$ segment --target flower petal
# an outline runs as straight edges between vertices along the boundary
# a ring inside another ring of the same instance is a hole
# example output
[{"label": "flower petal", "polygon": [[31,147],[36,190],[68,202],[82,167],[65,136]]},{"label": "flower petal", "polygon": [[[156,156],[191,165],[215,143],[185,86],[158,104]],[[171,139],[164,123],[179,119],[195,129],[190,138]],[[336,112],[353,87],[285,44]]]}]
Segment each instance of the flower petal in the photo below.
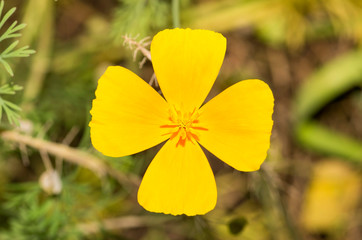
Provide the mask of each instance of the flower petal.
[{"label": "flower petal", "polygon": [[145,150],[162,142],[168,138],[167,130],[159,127],[168,120],[168,105],[164,99],[150,86],[135,74],[125,68],[114,66],[108,68],[99,80],[96,92],[96,98],[93,102],[91,113],[92,119],[89,125],[91,129],[91,139],[94,147],[105,155],[114,157],[118,157],[133,154]]},{"label": "flower petal", "polygon": [[144,176],[138,192],[138,202],[147,210],[153,212],[160,212],[175,215],[185,214],[190,216],[200,214],[205,214],[214,208],[216,204],[217,194],[215,180],[211,169],[207,159],[198,143],[187,142],[184,147],[180,145],[176,146],[177,140],[173,139],[166,142],[149,166]]},{"label": "flower petal", "polygon": [[258,170],[265,159],[270,145],[270,136],[273,123],[272,118],[274,99],[271,91],[267,84],[259,80],[245,80],[234,85],[224,91],[204,105],[200,110],[199,123],[208,131],[200,131],[199,139],[199,143],[220,159],[236,169],[242,171],[253,171]]},{"label": "flower petal", "polygon": [[206,30],[176,29],[168,29],[158,33],[153,39],[151,46],[151,54],[154,70],[161,89],[165,97],[169,103],[174,105],[183,112],[190,112],[199,108],[204,101],[216,79],[224,58],[226,47],[226,39],[221,34]]}]

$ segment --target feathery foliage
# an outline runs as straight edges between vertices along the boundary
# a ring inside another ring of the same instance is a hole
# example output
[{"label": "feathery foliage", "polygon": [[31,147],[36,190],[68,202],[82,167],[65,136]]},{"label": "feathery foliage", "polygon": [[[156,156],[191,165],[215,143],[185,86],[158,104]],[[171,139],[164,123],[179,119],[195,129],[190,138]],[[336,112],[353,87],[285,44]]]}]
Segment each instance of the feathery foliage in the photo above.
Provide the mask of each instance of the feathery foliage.
[{"label": "feathery foliage", "polygon": [[[0,86],[0,123],[2,118],[2,112],[4,111],[10,124],[19,124],[19,111],[21,111],[21,108],[15,104],[7,100],[3,99],[1,95],[14,95],[18,91],[22,89],[22,87],[18,85],[11,85],[8,83],[3,84],[5,85]],[[19,40],[15,40],[3,50],[0,54],[0,62],[4,68],[10,76],[15,76],[9,62],[12,58],[27,57],[31,54],[35,53],[35,51],[30,49],[27,45],[20,48],[16,48],[19,43]],[[19,24],[15,20],[3,33],[0,37],[0,43],[4,43],[4,40],[16,38],[20,37],[22,35],[18,32],[24,28],[25,28],[26,24]],[[2,29],[9,18],[13,15],[16,10],[15,6],[8,11],[2,16],[4,8],[4,1],[2,0],[0,3],[0,30]],[[4,81],[2,80],[0,83]]]}]

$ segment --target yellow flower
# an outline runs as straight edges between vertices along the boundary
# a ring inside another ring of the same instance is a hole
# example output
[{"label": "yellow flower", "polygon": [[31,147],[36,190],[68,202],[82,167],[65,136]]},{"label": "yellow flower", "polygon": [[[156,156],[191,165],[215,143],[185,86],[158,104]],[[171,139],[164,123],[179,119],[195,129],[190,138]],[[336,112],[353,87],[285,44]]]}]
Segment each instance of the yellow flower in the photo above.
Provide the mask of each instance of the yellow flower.
[{"label": "yellow flower", "polygon": [[226,49],[226,40],[221,34],[205,30],[177,29],[160,31],[154,38],[151,44],[151,54],[153,67],[164,98],[138,76],[125,68],[117,66],[109,67],[99,80],[96,95],[91,112],[92,118],[90,125],[92,142],[95,148],[105,155],[115,157],[130,155],[147,149],[167,140],[146,171],[138,192],[138,203],[149,211],[177,215],[182,214],[191,215],[204,214],[215,208],[217,197],[215,180],[207,159],[200,145],[204,147],[227,164],[240,171],[254,171],[259,169],[267,154],[273,122],[271,117],[273,110],[273,95],[267,84],[259,80],[246,80],[235,84],[224,91],[201,107],[215,80],[222,64]]}]

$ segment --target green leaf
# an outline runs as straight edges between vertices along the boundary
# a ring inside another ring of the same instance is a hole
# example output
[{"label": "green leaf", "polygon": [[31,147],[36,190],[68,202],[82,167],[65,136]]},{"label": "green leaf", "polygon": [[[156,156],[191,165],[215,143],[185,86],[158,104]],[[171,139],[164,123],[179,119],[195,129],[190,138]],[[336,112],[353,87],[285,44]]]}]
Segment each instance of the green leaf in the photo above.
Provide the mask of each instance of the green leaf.
[{"label": "green leaf", "polygon": [[362,83],[362,70],[361,66],[362,52],[362,48],[344,55],[326,64],[307,79],[304,85],[299,88],[294,104],[294,130],[297,140],[304,146],[312,150],[325,154],[337,156],[357,162],[362,162],[362,142],[324,127],[320,124],[313,120],[314,115],[330,102],[339,96]]},{"label": "green leaf", "polygon": [[15,94],[16,91],[19,91],[23,89],[23,87],[19,85],[15,84],[16,85],[8,84],[4,84],[4,85],[0,87],[0,94],[8,94],[12,95]]},{"label": "green leaf", "polygon": [[13,123],[14,113],[13,111],[4,104],[3,103],[2,107],[8,119],[8,120],[10,123],[11,124]]},{"label": "green leaf", "polygon": [[[0,122],[1,122],[3,110],[4,112],[7,117],[10,124],[14,124],[19,125],[19,121],[20,115],[17,113],[23,110],[17,105],[9,101],[5,100],[0,96]],[[15,94],[15,92],[20,90],[23,88],[22,87],[18,85],[14,85],[6,84],[0,87],[0,94],[4,94],[11,95]]]},{"label": "green leaf", "polygon": [[14,76],[14,74],[9,64],[4,60],[0,58],[0,61],[3,65],[8,73],[12,76]]},{"label": "green leaf", "polygon": [[27,57],[31,54],[36,52],[35,51],[31,49],[27,49],[29,48],[29,46],[26,46],[22,47],[14,51],[7,55],[9,56],[6,57]]},{"label": "green leaf", "polygon": [[18,111],[22,111],[22,109],[17,105],[13,103],[6,100],[3,100],[6,105],[14,110]]},{"label": "green leaf", "polygon": [[0,41],[3,41],[4,39],[13,38],[21,36],[21,34],[19,33],[14,33],[18,30],[15,30],[19,28],[18,27],[17,25],[16,27],[17,21],[14,21],[12,24],[4,33],[0,38]]},{"label": "green leaf", "polygon": [[332,131],[320,124],[315,121],[310,121],[301,124],[297,129],[297,136],[299,141],[306,147],[312,150],[330,155],[333,155],[345,158],[357,162],[362,163],[362,143],[347,136],[334,131]]},{"label": "green leaf", "polygon": [[24,23],[23,23],[16,26],[16,27],[12,29],[12,33],[13,32],[19,31],[23,29],[28,25]]},{"label": "green leaf", "polygon": [[3,8],[4,6],[4,2],[5,1],[1,0],[0,5],[0,16],[1,18]]},{"label": "green leaf", "polygon": [[4,84],[4,85],[0,87],[0,94],[7,94],[8,93],[10,88],[9,85],[10,84]]},{"label": "green leaf", "polygon": [[16,85],[12,85],[12,89],[15,91],[19,91],[23,90],[23,86],[22,86],[15,84]]},{"label": "green leaf", "polygon": [[5,84],[4,85],[0,87],[0,94],[4,94],[11,95],[15,94],[16,91],[19,91],[23,89],[23,87],[19,85],[15,85]]},{"label": "green leaf", "polygon": [[362,49],[360,49],[346,54],[326,64],[319,70],[306,79],[305,84],[300,87],[295,100],[294,105],[295,110],[294,114],[296,122],[302,122],[306,119],[310,118],[328,103],[343,93],[355,86],[362,83],[362,70],[361,65],[362,53]]},{"label": "green leaf", "polygon": [[10,17],[15,11],[16,9],[16,7],[14,7],[10,9],[4,16],[0,22],[0,30],[4,24]]},{"label": "green leaf", "polygon": [[19,40],[18,40],[14,42],[5,49],[1,54],[2,57],[4,58],[8,57],[8,56],[12,50],[16,47],[19,42]]},{"label": "green leaf", "polygon": [[[31,54],[35,53],[35,51],[30,49],[27,45],[16,50],[15,49],[19,42],[18,40],[10,44],[0,55],[0,61],[1,63],[4,67],[7,72],[12,76],[14,76],[12,69],[8,63],[5,59],[6,58],[21,57],[27,57]],[[4,33],[0,35],[0,42],[4,40],[4,39],[20,37],[21,35],[19,31],[25,28],[27,24],[22,24],[16,25],[19,23],[15,20],[7,29],[2,31]],[[0,22],[0,29],[4,26],[5,22],[11,17],[16,10],[15,6],[8,11],[6,13],[1,19]],[[1,17],[5,2],[2,0],[0,2],[0,17]]]}]

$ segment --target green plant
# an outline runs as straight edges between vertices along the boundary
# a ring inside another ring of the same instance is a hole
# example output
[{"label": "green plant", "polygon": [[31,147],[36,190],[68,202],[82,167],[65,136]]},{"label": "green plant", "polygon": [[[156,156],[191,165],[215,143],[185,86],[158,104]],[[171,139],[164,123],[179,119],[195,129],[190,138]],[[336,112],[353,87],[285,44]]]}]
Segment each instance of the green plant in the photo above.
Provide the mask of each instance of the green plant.
[{"label": "green plant", "polygon": [[140,0],[136,1],[132,0],[123,0],[119,8],[116,10],[114,19],[113,21],[112,34],[115,38],[117,42],[120,42],[122,36],[127,34],[133,36],[139,35],[140,37],[144,37],[150,34],[151,30],[158,30],[167,26],[170,21],[168,12],[169,8],[169,4],[167,2],[159,0]]},{"label": "green plant", "polygon": [[18,124],[19,114],[18,114],[21,110],[21,108],[15,104],[2,98],[1,95],[13,95],[18,91],[22,90],[22,86],[16,85],[4,84],[4,85],[0,87],[0,121],[2,117],[2,112],[4,111],[7,116],[8,120],[11,124],[15,123]]},{"label": "green plant", "polygon": [[[2,79],[3,84],[0,88],[0,123],[2,118],[2,112],[4,111],[8,119],[11,124],[18,124],[19,115],[18,112],[21,111],[20,107],[13,103],[2,98],[2,95],[14,95],[18,91],[22,89],[22,87],[18,85],[12,85],[8,83],[4,83],[4,80]],[[19,43],[19,40],[15,40],[6,47],[0,54],[0,62],[3,66],[10,76],[14,76],[13,71],[8,61],[12,59],[12,58],[27,57],[31,54],[35,53],[35,51],[30,49],[26,46],[20,48],[16,48]],[[25,28],[26,24],[19,24],[16,20],[0,35],[0,43],[2,43],[8,39],[13,39],[21,36],[21,33],[18,32],[24,28]],[[0,29],[2,29],[9,18],[13,15],[16,10],[15,6],[8,11],[2,16],[3,11],[4,7],[4,0],[0,1]]]},{"label": "green plant", "polygon": [[329,129],[314,119],[314,116],[327,105],[339,96],[343,95],[350,90],[361,85],[362,81],[362,70],[360,66],[362,55],[362,49],[356,49],[329,62],[312,74],[298,90],[294,104],[294,129],[297,140],[304,146],[315,151],[335,156],[342,157],[360,163],[362,159],[362,142],[358,140]]},{"label": "green plant", "polygon": [[[9,45],[0,55],[0,61],[8,73],[13,77],[14,74],[11,67],[7,61],[9,59],[17,57],[27,57],[31,54],[35,53],[35,51],[30,49],[29,50],[29,46],[25,46],[17,49],[14,48],[19,44],[19,40],[16,40]],[[19,37],[22,35],[18,32],[27,26],[23,23],[19,25],[17,21],[14,21],[4,32],[0,37],[0,43],[6,39],[10,39]],[[5,22],[11,17],[16,10],[16,7],[14,7],[4,14],[4,15],[0,20],[0,30],[4,27]],[[4,1],[2,0],[0,3],[0,18],[3,11],[4,5]]]}]

